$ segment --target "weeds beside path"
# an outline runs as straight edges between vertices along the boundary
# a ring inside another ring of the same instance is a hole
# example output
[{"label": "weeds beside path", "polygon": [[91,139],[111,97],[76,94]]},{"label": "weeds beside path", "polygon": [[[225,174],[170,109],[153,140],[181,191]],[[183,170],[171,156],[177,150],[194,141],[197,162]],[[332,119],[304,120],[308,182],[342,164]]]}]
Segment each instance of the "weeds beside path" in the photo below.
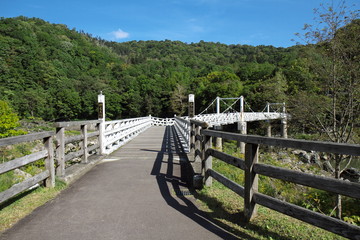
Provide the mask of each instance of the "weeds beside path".
[{"label": "weeds beside path", "polygon": [[7,201],[0,205],[0,233],[13,226],[17,222],[29,214],[37,208],[49,201],[53,199],[63,190],[68,186],[64,182],[57,180],[55,188],[50,188],[40,187],[36,189],[27,191],[18,195],[18,196],[11,199]]}]

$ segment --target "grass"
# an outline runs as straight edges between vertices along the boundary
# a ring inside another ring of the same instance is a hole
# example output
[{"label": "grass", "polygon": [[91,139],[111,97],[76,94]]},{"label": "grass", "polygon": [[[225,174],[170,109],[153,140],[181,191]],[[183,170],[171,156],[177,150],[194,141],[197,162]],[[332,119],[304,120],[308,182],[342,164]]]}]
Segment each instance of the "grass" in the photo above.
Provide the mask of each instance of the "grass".
[{"label": "grass", "polygon": [[11,227],[17,222],[29,214],[33,211],[40,206],[53,199],[64,189],[68,186],[62,181],[56,180],[56,187],[52,188],[39,187],[39,188],[21,193],[15,197],[5,202],[0,205],[0,233]]},{"label": "grass", "polygon": [[[258,205],[258,215],[249,223],[244,223],[243,204],[243,198],[239,196],[215,180],[213,180],[213,186],[197,192],[196,197],[200,202],[203,209],[222,227],[240,238],[249,239],[277,239],[281,240],[290,239],[322,239],[326,240],[337,239],[345,239],[337,235],[285,215],[264,207]],[[309,197],[304,200],[309,200],[318,199],[309,195],[318,192],[308,190],[295,184],[288,183],[278,180],[260,176],[259,179],[259,191],[265,194],[298,204],[303,206],[304,196]],[[238,169],[213,157],[213,169],[241,185],[244,185],[244,171]],[[283,163],[273,159],[271,155],[262,153],[261,162],[266,162],[267,164],[279,166],[292,169],[291,164]],[[224,143],[224,149],[227,153],[237,157],[243,158],[243,155],[238,152],[234,143]]]},{"label": "grass", "polygon": [[236,236],[242,239],[265,239],[270,240],[309,239],[332,240],[346,239],[339,236],[282,214],[259,205],[258,214],[250,223],[245,223],[243,220],[243,199],[235,193],[228,189],[218,182],[214,181],[212,187],[202,189],[196,193],[196,197],[199,201],[203,211],[205,211],[217,222],[219,226],[227,230]]}]

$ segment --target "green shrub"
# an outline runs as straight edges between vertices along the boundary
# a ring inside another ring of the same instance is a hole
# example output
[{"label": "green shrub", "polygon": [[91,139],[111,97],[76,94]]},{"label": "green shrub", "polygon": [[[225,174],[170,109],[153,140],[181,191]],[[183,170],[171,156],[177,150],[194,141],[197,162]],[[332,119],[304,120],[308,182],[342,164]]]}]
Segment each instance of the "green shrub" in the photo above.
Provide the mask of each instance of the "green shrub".
[{"label": "green shrub", "polygon": [[19,135],[26,134],[26,132],[22,130],[16,130],[17,127],[19,127],[19,119],[17,115],[9,105],[6,101],[4,101],[0,100],[0,138],[8,137],[13,136]]}]

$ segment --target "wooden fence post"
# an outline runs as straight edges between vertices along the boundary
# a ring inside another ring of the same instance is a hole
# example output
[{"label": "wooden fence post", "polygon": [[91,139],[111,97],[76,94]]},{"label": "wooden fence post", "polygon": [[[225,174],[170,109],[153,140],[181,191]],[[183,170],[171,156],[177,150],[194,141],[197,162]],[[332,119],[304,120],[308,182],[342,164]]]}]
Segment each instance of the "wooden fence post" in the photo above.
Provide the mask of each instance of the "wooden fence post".
[{"label": "wooden fence post", "polygon": [[248,223],[253,217],[255,217],[257,213],[257,208],[255,203],[253,199],[253,194],[258,191],[258,178],[257,174],[253,171],[253,167],[258,161],[258,154],[259,146],[256,144],[251,144],[247,143],[245,147],[245,185],[244,208],[244,213],[245,219]]},{"label": "wooden fence post", "polygon": [[87,129],[87,125],[81,125],[81,132],[83,137],[82,148],[84,152],[82,160],[82,163],[88,163],[88,146]]},{"label": "wooden fence post", "polygon": [[209,175],[208,170],[208,169],[212,169],[212,156],[208,153],[208,149],[212,148],[212,137],[203,135],[203,140],[204,138],[203,144],[204,142],[203,150],[204,168],[205,186],[209,187],[212,186],[212,177]]},{"label": "wooden fence post", "polygon": [[45,186],[48,187],[54,187],[55,185],[55,176],[54,157],[53,142],[53,138],[51,137],[46,137],[48,138],[44,138],[44,144],[46,151],[47,149],[48,154],[47,158],[45,160],[45,164],[46,170],[50,171],[49,172],[49,176],[45,181]]},{"label": "wooden fence post", "polygon": [[60,128],[56,128],[56,143],[57,141],[56,148],[56,157],[58,166],[57,167],[56,171],[56,175],[61,177],[65,175],[65,131],[64,127],[58,127]]}]

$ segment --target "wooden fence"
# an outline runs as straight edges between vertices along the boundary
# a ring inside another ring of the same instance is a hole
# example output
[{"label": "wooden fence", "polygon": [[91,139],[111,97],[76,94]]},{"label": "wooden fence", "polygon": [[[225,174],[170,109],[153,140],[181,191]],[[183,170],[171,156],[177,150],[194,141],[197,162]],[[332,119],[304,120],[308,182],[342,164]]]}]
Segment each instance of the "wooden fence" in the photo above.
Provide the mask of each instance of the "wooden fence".
[{"label": "wooden fence", "polygon": [[[67,162],[76,158],[82,157],[81,163],[88,163],[88,158],[93,151],[97,150],[100,154],[100,148],[102,140],[101,135],[101,129],[100,124],[103,123],[99,120],[94,120],[90,121],[83,121],[61,122],[55,122],[56,132],[56,160],[57,164],[56,175],[59,176],[65,176],[66,161]],[[65,149],[66,145],[74,142],[80,142],[81,148],[75,152],[65,153]],[[65,129],[80,130],[80,134],[73,136],[65,137]],[[91,125],[95,127],[95,131],[91,132],[87,132]],[[89,146],[89,139],[95,139],[95,144]]]},{"label": "wooden fence", "polygon": [[[360,146],[357,145],[310,141],[245,135],[216,131],[207,129],[207,123],[191,120],[192,129],[191,131],[194,135],[190,144],[194,147],[195,160],[201,157],[202,165],[202,174],[204,177],[204,182],[206,186],[211,186],[213,178],[221,183],[244,198],[244,214],[247,221],[250,221],[257,213],[256,203],[295,218],[337,234],[352,239],[360,239],[360,227],[350,224],[338,219],[333,218],[263,194],[258,192],[258,175],[261,175],[286,181],[354,198],[360,199],[360,184],[336,179],[309,174],[270,165],[262,164],[258,162],[260,145],[269,146],[274,146],[284,148],[290,148],[347,155],[360,156]],[[242,186],[234,182],[212,169],[212,157],[216,158],[245,171],[245,184]],[[241,159],[224,153],[212,148],[212,138],[214,137],[246,143],[245,152],[245,159]]]},{"label": "wooden fence", "polygon": [[[0,164],[0,175],[42,159],[46,158],[46,170],[39,174],[23,181],[0,193],[0,203],[1,203],[28,189],[38,183],[45,180],[45,187],[53,187],[55,184],[55,174],[60,177],[66,176],[67,163],[76,158],[81,158],[81,163],[88,164],[90,156],[96,153],[101,155],[110,153],[126,143],[151,126],[168,126],[174,124],[174,118],[158,118],[149,116],[147,117],[126,119],[111,121],[94,120],[86,121],[56,122],[54,125],[57,132],[44,132],[0,139],[0,147],[14,144],[39,140],[43,140],[45,148],[45,150],[34,153]],[[72,136],[66,136],[64,132],[70,130],[76,132],[80,133]],[[70,144],[74,144],[76,150],[65,148]],[[55,142],[55,152],[53,146]]]},{"label": "wooden fence", "polygon": [[38,140],[42,140],[44,145],[44,150],[27,155],[4,163],[0,164],[0,174],[8,172],[15,169],[45,158],[45,170],[40,173],[25,180],[20,183],[14,185],[8,189],[0,193],[0,204],[7,200],[40,182],[45,181],[45,185],[48,187],[54,187],[55,183],[55,176],[53,142],[54,132],[42,132],[40,133],[28,134],[28,135],[12,137],[0,139],[0,146],[6,146],[21,143],[34,141]]}]

